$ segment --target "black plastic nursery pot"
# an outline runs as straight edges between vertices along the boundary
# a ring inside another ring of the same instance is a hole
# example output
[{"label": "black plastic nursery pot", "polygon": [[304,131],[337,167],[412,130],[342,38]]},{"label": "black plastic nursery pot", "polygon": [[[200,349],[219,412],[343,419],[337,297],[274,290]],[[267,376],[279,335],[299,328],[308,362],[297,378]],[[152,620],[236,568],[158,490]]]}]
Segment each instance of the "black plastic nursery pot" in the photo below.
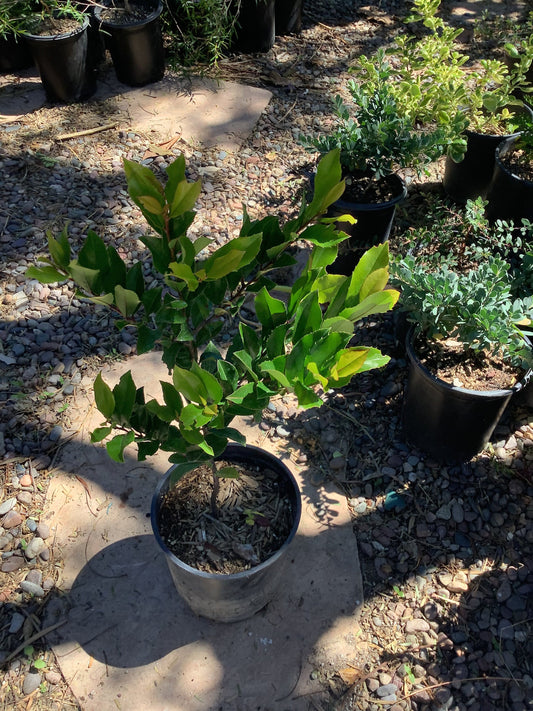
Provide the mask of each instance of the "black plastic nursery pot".
[{"label": "black plastic nursery pot", "polygon": [[146,8],[146,14],[141,18],[127,22],[118,20],[103,19],[104,6],[95,8],[95,15],[106,38],[106,45],[110,52],[117,78],[120,82],[129,86],[142,86],[159,80],[164,76],[165,66],[164,48],[160,20],[163,4],[159,2],[138,3],[137,7]]},{"label": "black plastic nursery pot", "polygon": [[302,23],[303,0],[275,0],[275,34],[280,36],[292,33],[296,34],[301,31]]},{"label": "black plastic nursery pot", "polygon": [[533,182],[515,175],[505,163],[505,157],[514,150],[518,136],[513,136],[500,143],[496,151],[494,172],[487,194],[488,203],[485,210],[487,218],[491,221],[500,220],[512,220],[518,224],[523,217],[533,221]]},{"label": "black plastic nursery pot", "polygon": [[188,605],[196,614],[220,622],[233,622],[251,617],[273,599],[282,580],[292,541],[294,540],[301,516],[301,497],[297,483],[289,469],[273,455],[257,447],[229,444],[222,458],[231,462],[264,466],[277,474],[280,481],[280,494],[289,497],[293,514],[293,522],[289,535],[272,556],[260,564],[245,571],[232,574],[218,574],[201,571],[182,562],[167,546],[161,536],[159,530],[161,500],[168,489],[171,470],[169,470],[159,484],[153,496],[151,510],[151,522],[156,541],[163,551],[176,589]]},{"label": "black plastic nursery pot", "polygon": [[96,90],[95,76],[88,64],[88,33],[89,19],[87,16],[77,30],[67,33],[53,36],[24,34],[32,53],[35,63],[38,68],[43,86],[48,100],[54,102],[61,102],[72,103],[88,97]]},{"label": "black plastic nursery pot", "polygon": [[349,237],[347,244],[348,249],[340,250],[337,259],[328,268],[328,272],[347,275],[351,275],[362,254],[370,247],[388,240],[393,223],[397,205],[407,196],[407,189],[402,179],[396,174],[389,177],[393,184],[394,197],[387,202],[375,203],[356,203],[341,199],[335,202],[328,210],[328,217],[334,217],[349,214],[357,220],[354,225],[343,221],[337,223],[337,228],[347,233]]},{"label": "black plastic nursery pot", "polygon": [[[467,148],[463,160],[457,163],[447,156],[445,164],[445,170],[443,178],[443,186],[447,194],[455,201],[462,204],[466,203],[468,199],[485,198],[491,182],[495,165],[495,155],[497,147],[504,141],[518,135],[517,133],[504,135],[484,134],[466,130]],[[533,111],[526,105],[514,108],[515,112],[533,117]]]},{"label": "black plastic nursery pot", "polygon": [[28,68],[33,65],[33,59],[31,51],[25,39],[22,35],[17,35],[9,33],[4,37],[0,35],[0,72],[10,72]]},{"label": "black plastic nursery pot", "polygon": [[236,32],[233,44],[233,50],[245,53],[266,52],[271,49],[275,42],[276,12],[276,0],[235,0],[233,4],[234,10],[237,14],[236,19]]},{"label": "black plastic nursery pot", "polygon": [[466,203],[468,199],[485,198],[491,181],[494,169],[496,148],[506,136],[483,134],[467,131],[467,148],[463,160],[457,163],[448,156],[446,158],[443,180],[443,186],[447,194],[455,201],[462,204]]},{"label": "black plastic nursery pot", "polygon": [[482,450],[489,440],[503,413],[512,397],[523,389],[531,377],[531,371],[519,382],[512,387],[504,390],[476,391],[454,386],[435,377],[419,360],[414,349],[414,332],[411,328],[406,337],[406,350],[409,367],[408,379],[404,395],[402,414],[403,431],[406,440],[428,454],[438,462],[453,464],[466,462]]}]

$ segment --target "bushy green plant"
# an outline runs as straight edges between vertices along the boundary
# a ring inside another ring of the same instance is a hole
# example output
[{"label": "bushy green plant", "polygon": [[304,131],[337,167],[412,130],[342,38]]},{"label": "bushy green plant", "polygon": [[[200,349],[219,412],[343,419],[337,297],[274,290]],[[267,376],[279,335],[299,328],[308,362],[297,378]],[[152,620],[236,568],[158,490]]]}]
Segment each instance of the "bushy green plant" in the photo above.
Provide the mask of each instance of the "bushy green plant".
[{"label": "bushy green plant", "polygon": [[339,95],[335,97],[336,126],[332,131],[319,137],[301,136],[300,141],[309,150],[317,150],[323,154],[335,148],[340,150],[341,163],[348,173],[365,172],[378,179],[404,168],[413,168],[419,175],[433,161],[446,152],[445,132],[440,128],[429,130],[417,130],[411,116],[401,111],[399,103],[391,88],[392,66],[387,62],[383,51],[379,51],[375,57],[372,80],[358,82],[351,80],[348,85],[353,104],[349,108]]},{"label": "bushy green plant", "polygon": [[9,34],[20,34],[28,17],[34,11],[35,7],[33,0],[3,0],[0,4],[0,36],[5,38]]},{"label": "bushy green plant", "polygon": [[[396,100],[399,111],[415,122],[427,126],[435,125],[444,129],[448,143],[448,154],[456,161],[461,160],[466,149],[466,141],[463,135],[465,128],[482,132],[500,132],[498,126],[503,125],[506,133],[514,132],[516,126],[515,107],[523,105],[515,95],[517,91],[528,92],[532,90],[525,75],[533,60],[533,44],[528,43],[520,58],[509,67],[504,61],[497,59],[482,59],[474,72],[466,67],[469,57],[459,49],[456,41],[462,30],[451,27],[437,14],[440,7],[440,0],[413,0],[413,10],[405,22],[423,24],[427,31],[420,37],[401,33],[387,52],[392,58],[393,69],[390,77],[391,91]],[[376,58],[361,56],[351,68],[359,77],[377,87],[380,80],[374,65]],[[510,44],[507,51],[512,51]]]},{"label": "bushy green plant", "polygon": [[417,325],[428,339],[451,338],[462,343],[465,351],[483,351],[502,356],[514,365],[529,366],[533,363],[531,349],[525,346],[522,327],[533,319],[533,297],[513,298],[508,264],[498,257],[491,256],[476,267],[460,274],[446,264],[428,270],[428,266],[411,255],[392,265],[392,283],[401,288],[400,304],[409,321]]},{"label": "bushy green plant", "polygon": [[[212,240],[202,236],[193,243],[186,234],[195,217],[193,208],[201,187],[185,178],[185,160],[181,156],[167,168],[167,182],[163,186],[148,168],[130,161],[124,162],[129,192],[154,232],[141,238],[151,253],[154,269],[162,275],[164,284],[146,286],[141,261],[128,266],[113,248],[91,231],[76,259],[72,256],[66,230],[58,238],[48,235],[50,257],[43,259],[44,266],[29,267],[27,275],[47,283],[68,279],[76,282],[81,294],[121,315],[121,327],[129,323],[137,328],[137,349],[140,354],[157,348],[173,379],[161,383],[162,401],[145,400],[143,389],[136,387],[129,371],[111,391],[99,374],[95,383],[95,400],[106,422],[92,434],[96,443],[119,431],[107,444],[108,453],[119,462],[128,443],[136,442],[139,460],[162,449],[176,465],[174,478],[221,454],[230,440],[244,441],[240,433],[229,425],[237,414],[259,416],[272,397],[285,392],[294,392],[302,408],[321,405],[319,390],[345,386],[355,374],[384,365],[389,359],[374,348],[351,344],[355,322],[370,314],[385,312],[394,306],[399,293],[388,288],[388,245],[379,245],[366,252],[350,277],[328,274],[325,269],[336,258],[338,245],[348,236],[336,230],[333,219],[320,218],[345,189],[337,150],[322,158],[317,170],[313,200],[308,204],[304,201],[297,217],[282,226],[274,215],[252,222],[244,209],[244,222],[239,236],[203,257]],[[308,263],[283,300],[272,295],[272,270],[295,263],[287,250],[300,238],[314,246]],[[237,328],[227,352],[214,340],[228,321]],[[254,326],[239,319],[240,309],[246,298],[253,298],[257,322]]]},{"label": "bushy green plant", "polygon": [[170,48],[180,65],[191,66],[198,64],[216,64],[226,53],[230,46],[235,30],[235,4],[233,0],[164,0],[163,20],[165,29],[171,38]]}]

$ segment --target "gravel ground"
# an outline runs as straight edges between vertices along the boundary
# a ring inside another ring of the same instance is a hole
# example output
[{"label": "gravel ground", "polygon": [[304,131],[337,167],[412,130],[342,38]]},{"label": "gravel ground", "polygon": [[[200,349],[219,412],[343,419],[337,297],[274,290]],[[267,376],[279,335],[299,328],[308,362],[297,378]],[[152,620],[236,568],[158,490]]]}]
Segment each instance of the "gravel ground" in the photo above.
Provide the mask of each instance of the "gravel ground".
[{"label": "gravel ground", "polygon": [[[374,342],[393,357],[386,369],[359,377],[318,412],[296,415],[290,399],[265,414],[264,429],[303,448],[303,456],[316,463],[313,483],[318,487],[326,476],[335,480],[348,496],[360,549],[367,598],[360,616],[361,638],[352,665],[342,669],[325,667],[315,670],[330,692],[329,710],[523,710],[533,708],[532,630],[533,552],[533,432],[531,411],[516,401],[486,451],[464,466],[440,467],[402,442],[400,423],[402,392],[406,374],[404,355],[394,336],[394,319],[389,314],[361,331],[361,342]],[[135,339],[127,330],[117,333],[107,312],[82,304],[69,286],[43,286],[26,279],[23,272],[46,247],[46,230],[60,231],[68,220],[71,240],[77,247],[89,228],[108,238],[129,258],[142,256],[143,221],[127,196],[121,162],[125,155],[162,171],[172,156],[149,156],[149,138],[135,133],[109,131],[65,142],[53,140],[57,132],[80,130],[111,119],[115,108],[110,100],[93,105],[46,107],[20,121],[3,124],[0,151],[0,435],[1,528],[0,641],[10,658],[1,684],[0,708],[68,709],[78,707],[44,642],[39,618],[48,598],[61,593],[61,557],[46,526],[46,490],[59,446],[77,429],[80,395],[91,387],[96,368],[111,358],[123,358],[135,353]],[[388,42],[399,29],[404,3],[323,2],[308,0],[302,36],[281,38],[266,56],[236,56],[221,65],[222,77],[268,87],[275,95],[243,149],[234,155],[177,141],[170,154],[185,153],[191,178],[203,177],[195,232],[212,236],[220,243],[238,232],[244,201],[253,217],[276,211],[291,216],[306,185],[311,158],[297,145],[297,134],[328,126],[332,95],[342,90],[351,58]],[[412,183],[410,197],[397,216],[397,234],[420,216],[427,191],[439,193],[439,186]],[[468,42],[473,34],[468,12],[497,7],[488,2],[443,3],[466,28],[463,39]],[[499,2],[497,11],[522,10],[522,3]],[[44,659],[44,668],[35,668],[36,657]]]}]

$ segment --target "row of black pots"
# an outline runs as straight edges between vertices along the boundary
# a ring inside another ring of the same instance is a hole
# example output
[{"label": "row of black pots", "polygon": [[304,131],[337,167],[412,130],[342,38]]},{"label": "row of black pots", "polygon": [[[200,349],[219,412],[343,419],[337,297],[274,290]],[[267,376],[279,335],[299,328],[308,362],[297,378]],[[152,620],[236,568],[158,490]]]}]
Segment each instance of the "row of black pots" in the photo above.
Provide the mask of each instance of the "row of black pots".
[{"label": "row of black pots", "polygon": [[[498,219],[519,221],[523,218],[533,219],[533,183],[515,175],[506,167],[504,159],[513,149],[519,134],[499,135],[481,134],[466,130],[467,148],[463,161],[457,163],[447,156],[443,181],[443,186],[447,194],[456,202],[465,204],[467,200],[481,197],[487,200],[486,214],[489,220],[494,221]],[[529,114],[533,116],[531,109],[525,107]]]},{"label": "row of black pots", "polygon": [[163,42],[159,17],[164,7],[159,0],[147,16],[127,24],[100,18],[104,6],[95,8],[94,14],[87,15],[79,28],[74,31],[54,36],[36,35],[26,32],[20,41],[10,38],[3,70],[11,69],[13,61],[9,62],[9,57],[29,66],[27,54],[28,47],[40,74],[44,90],[49,101],[74,102],[90,97],[95,92],[98,67],[103,58],[105,47],[109,49],[118,80],[129,86],[142,86],[161,79],[165,70]]},{"label": "row of black pots", "polygon": [[243,53],[266,52],[274,46],[275,36],[301,32],[302,18],[303,0],[255,0],[251,2],[244,0],[234,0],[236,16],[236,35],[234,43],[234,49]]}]

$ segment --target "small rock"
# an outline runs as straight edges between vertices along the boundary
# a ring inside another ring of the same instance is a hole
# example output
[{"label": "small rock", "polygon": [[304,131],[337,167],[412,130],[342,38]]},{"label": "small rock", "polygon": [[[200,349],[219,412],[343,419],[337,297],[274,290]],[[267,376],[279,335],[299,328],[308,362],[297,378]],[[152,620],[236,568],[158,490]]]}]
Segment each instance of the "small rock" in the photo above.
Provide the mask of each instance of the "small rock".
[{"label": "small rock", "polygon": [[398,690],[395,684],[390,683],[385,685],[380,686],[376,691],[377,697],[384,699],[386,696],[388,700],[393,700],[387,697],[395,696]]},{"label": "small rock", "polygon": [[33,483],[33,480],[30,474],[27,473],[22,475],[19,479],[20,486],[25,487],[31,487]]},{"label": "small rock", "polygon": [[420,618],[414,618],[407,621],[405,628],[406,633],[427,632],[431,629],[429,622],[427,620]]},{"label": "small rock", "polygon": [[290,431],[281,425],[280,425],[276,427],[276,434],[280,437],[286,437],[284,438],[290,437]]},{"label": "small rock", "polygon": [[36,597],[43,597],[45,593],[43,588],[39,585],[37,585],[26,580],[20,582],[20,588],[25,592]]},{"label": "small rock", "polygon": [[0,516],[2,516],[6,514],[13,509],[16,504],[17,500],[14,496],[0,503]]},{"label": "small rock", "polygon": [[512,593],[510,582],[508,580],[504,580],[496,592],[496,598],[498,602],[502,603],[509,599]]},{"label": "small rock", "polygon": [[15,634],[21,629],[25,619],[24,615],[17,612],[14,612],[11,618],[10,627],[9,625],[8,634]]},{"label": "small rock", "polygon": [[24,560],[21,556],[17,556],[13,555],[2,563],[0,570],[5,573],[13,572],[21,568],[24,564]]},{"label": "small rock", "polygon": [[17,501],[25,506],[30,506],[33,500],[33,497],[31,492],[27,491],[21,491],[17,496]]},{"label": "small rock", "polygon": [[49,525],[43,522],[39,522],[39,523],[36,530],[37,535],[44,540],[46,540],[50,535],[50,530]]},{"label": "small rock", "polygon": [[59,425],[57,425],[53,427],[48,436],[48,438],[51,442],[55,442],[59,440],[61,437],[63,433],[63,428]]},{"label": "small rock", "polygon": [[29,672],[25,677],[23,683],[23,692],[25,695],[29,695],[38,689],[41,683],[41,676],[39,673],[35,673]]},{"label": "small rock", "polygon": [[335,471],[339,471],[345,468],[346,463],[346,459],[342,456],[337,456],[339,457],[334,457],[329,461],[329,465],[331,469]]},{"label": "small rock", "polygon": [[10,510],[6,515],[3,520],[2,525],[5,529],[9,529],[14,528],[18,526],[22,523],[23,519],[22,515],[18,512],[14,510]]},{"label": "small rock", "polygon": [[465,574],[459,572],[454,575],[447,573],[443,573],[438,576],[440,583],[451,592],[458,593],[462,593],[468,591],[468,580]]},{"label": "small rock", "polygon": [[49,684],[54,685],[61,683],[62,679],[61,673],[51,670],[47,671],[45,675],[45,679]]},{"label": "small rock", "polygon": [[38,556],[45,546],[44,540],[39,537],[34,537],[27,546],[24,552],[27,559],[30,560]]},{"label": "small rock", "polygon": [[41,586],[43,576],[41,571],[37,569],[32,569],[34,570],[30,570],[26,576],[25,580],[34,584]]}]

